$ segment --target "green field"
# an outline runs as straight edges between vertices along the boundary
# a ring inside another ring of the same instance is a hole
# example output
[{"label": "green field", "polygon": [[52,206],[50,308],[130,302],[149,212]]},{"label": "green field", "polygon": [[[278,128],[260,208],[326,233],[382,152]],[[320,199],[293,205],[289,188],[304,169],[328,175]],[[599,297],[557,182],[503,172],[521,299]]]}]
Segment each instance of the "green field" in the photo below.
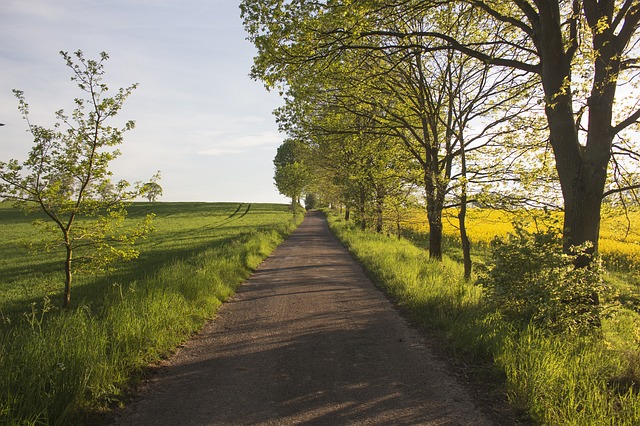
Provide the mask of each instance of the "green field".
[{"label": "green field", "polygon": [[214,316],[217,308],[267,255],[294,229],[301,216],[294,220],[288,205],[225,203],[136,203],[129,208],[128,221],[133,222],[152,212],[156,214],[155,232],[137,244],[140,251],[139,258],[98,275],[77,274],[71,295],[72,310],[61,311],[63,283],[63,253],[33,252],[28,245],[41,239],[32,223],[34,216],[27,216],[7,203],[0,203],[0,374],[0,424],[65,424],[86,420],[84,416],[116,403],[146,365],[165,355]]},{"label": "green field", "polygon": [[[72,291],[72,301],[75,305],[98,302],[106,288],[116,283],[122,283],[152,275],[168,262],[192,257],[209,248],[230,243],[242,235],[256,231],[271,229],[280,225],[291,216],[287,206],[263,204],[219,203],[136,203],[129,208],[129,218],[133,221],[153,212],[157,215],[154,224],[156,231],[144,240],[140,240],[136,247],[141,251],[139,259],[120,265],[115,271],[103,276],[86,276],[78,275],[76,284]],[[0,312],[5,315],[23,311],[33,303],[41,303],[45,296],[49,297],[56,307],[61,299],[64,280],[63,267],[64,254],[62,250],[58,252],[33,252],[28,245],[38,241],[37,229],[31,224],[36,216],[27,216],[7,203],[0,203]]]}]

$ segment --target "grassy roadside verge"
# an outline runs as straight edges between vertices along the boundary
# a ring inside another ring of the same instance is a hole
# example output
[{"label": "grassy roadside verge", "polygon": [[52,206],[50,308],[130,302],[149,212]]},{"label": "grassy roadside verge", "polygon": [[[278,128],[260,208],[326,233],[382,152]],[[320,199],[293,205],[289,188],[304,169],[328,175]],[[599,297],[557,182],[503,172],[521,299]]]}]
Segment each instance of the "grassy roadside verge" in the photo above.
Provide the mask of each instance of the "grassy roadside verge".
[{"label": "grassy roadside verge", "polygon": [[[401,240],[358,230],[334,215],[328,215],[331,230],[368,271],[375,281],[399,303],[420,326],[435,331],[444,337],[453,356],[478,368],[479,379],[491,381],[502,387],[511,405],[526,412],[536,423],[554,425],[640,425],[640,391],[635,380],[640,369],[640,358],[638,348],[638,315],[621,307],[617,315],[603,322],[602,336],[549,335],[531,326],[519,331],[502,319],[499,313],[490,309],[483,301],[482,288],[471,283],[464,283],[462,266],[447,257],[441,262],[430,261],[426,251],[417,247],[407,240]],[[484,368],[487,364],[494,365],[490,370]]]},{"label": "grassy roadside verge", "polygon": [[[231,215],[226,211],[233,207],[228,205],[225,210],[208,218],[210,236],[204,226],[189,218],[176,222],[156,236],[155,245],[165,236],[172,245],[163,251],[172,254],[159,264],[151,259],[147,260],[148,269],[121,275],[118,281],[105,282],[105,278],[85,287],[102,287],[89,297],[68,312],[57,310],[47,296],[21,317],[5,318],[0,328],[0,418],[0,424],[64,424],[83,423],[86,413],[103,409],[114,403],[144,367],[166,355],[214,316],[218,307],[252,271],[297,225],[285,207],[273,217],[274,212],[254,206],[241,224],[231,229]],[[198,250],[186,244],[192,240],[198,240]],[[175,215],[184,214],[177,205]],[[269,220],[260,219],[269,216]]]}]

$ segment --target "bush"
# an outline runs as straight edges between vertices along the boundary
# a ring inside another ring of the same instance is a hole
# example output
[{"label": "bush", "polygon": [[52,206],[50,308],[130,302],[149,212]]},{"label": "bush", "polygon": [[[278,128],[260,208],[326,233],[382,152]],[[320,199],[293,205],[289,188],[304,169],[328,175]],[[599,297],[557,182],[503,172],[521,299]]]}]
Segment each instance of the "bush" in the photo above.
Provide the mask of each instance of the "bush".
[{"label": "bush", "polygon": [[602,278],[603,270],[600,259],[593,256],[588,267],[575,267],[574,262],[580,256],[590,256],[587,252],[589,245],[576,247],[570,255],[562,253],[562,240],[557,229],[552,228],[530,232],[521,223],[514,223],[514,232],[503,238],[497,237],[492,241],[490,257],[486,270],[482,273],[479,281],[487,288],[487,299],[511,321],[524,326],[532,322],[545,329],[553,331],[584,332],[600,325],[600,319],[607,305],[600,300],[607,289]]}]

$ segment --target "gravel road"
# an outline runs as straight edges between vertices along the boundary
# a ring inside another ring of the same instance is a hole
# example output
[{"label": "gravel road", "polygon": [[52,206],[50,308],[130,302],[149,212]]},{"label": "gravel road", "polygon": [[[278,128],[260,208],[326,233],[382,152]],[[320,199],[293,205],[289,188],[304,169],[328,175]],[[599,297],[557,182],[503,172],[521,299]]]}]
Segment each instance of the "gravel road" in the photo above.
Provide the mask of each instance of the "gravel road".
[{"label": "gravel road", "polygon": [[230,301],[221,307],[217,318],[162,365],[138,397],[116,415],[115,425],[188,425],[253,424],[276,425],[305,424],[395,425],[408,424],[444,425],[486,425],[491,424],[475,406],[465,389],[458,382],[420,334],[405,322],[382,293],[366,278],[361,269],[331,234],[322,215],[310,211],[302,224],[259,268]]}]

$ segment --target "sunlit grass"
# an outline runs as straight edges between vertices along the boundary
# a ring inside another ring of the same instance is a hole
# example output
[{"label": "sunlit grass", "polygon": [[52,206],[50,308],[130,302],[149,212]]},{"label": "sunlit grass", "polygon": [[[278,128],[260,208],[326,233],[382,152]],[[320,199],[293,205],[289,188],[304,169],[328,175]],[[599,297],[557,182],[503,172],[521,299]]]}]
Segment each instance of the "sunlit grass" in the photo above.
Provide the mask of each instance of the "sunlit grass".
[{"label": "sunlit grass", "polygon": [[29,241],[30,219],[0,204],[4,255],[14,256],[0,268],[0,300],[4,310],[0,322],[0,424],[65,424],[83,421],[82,414],[104,408],[119,400],[123,391],[146,365],[167,354],[214,315],[217,308],[295,226],[287,206],[196,203],[135,204],[130,210],[131,221],[152,211],[157,214],[156,233],[141,243],[141,255],[138,260],[122,265],[110,273],[97,276],[78,276],[79,284],[72,292],[73,309],[65,312],[58,309],[62,283],[55,255],[43,253],[32,257],[22,244]]},{"label": "sunlit grass", "polygon": [[536,423],[550,425],[640,425],[640,315],[635,310],[622,307],[604,318],[601,330],[590,337],[548,333],[531,326],[525,329],[518,329],[506,321],[483,300],[483,289],[472,282],[465,282],[461,265],[447,256],[440,262],[430,260],[426,251],[406,240],[360,231],[335,216],[330,216],[331,228],[383,288],[404,307],[420,326],[436,331],[444,337],[450,351],[464,363],[471,366],[479,380],[492,382],[501,387],[513,406],[528,413]]},{"label": "sunlit grass", "polygon": [[[606,280],[617,288],[621,303],[637,308],[640,313],[640,213],[637,209],[628,211],[608,207],[603,210],[599,246],[599,251],[607,271]],[[489,243],[496,237],[502,237],[513,231],[512,221],[521,220],[528,224],[529,229],[543,228],[555,220],[555,226],[560,226],[562,218],[561,213],[557,212],[546,214],[540,211],[531,211],[509,212],[498,210],[474,208],[468,211],[467,220],[468,233],[472,243],[472,255],[476,264],[482,264],[488,252]],[[445,241],[444,251],[456,260],[461,260],[461,252],[459,248],[459,232],[456,211],[448,209],[443,216],[443,230]],[[426,212],[416,209],[410,213],[402,225],[415,240],[425,239],[428,232],[428,225]]]}]

